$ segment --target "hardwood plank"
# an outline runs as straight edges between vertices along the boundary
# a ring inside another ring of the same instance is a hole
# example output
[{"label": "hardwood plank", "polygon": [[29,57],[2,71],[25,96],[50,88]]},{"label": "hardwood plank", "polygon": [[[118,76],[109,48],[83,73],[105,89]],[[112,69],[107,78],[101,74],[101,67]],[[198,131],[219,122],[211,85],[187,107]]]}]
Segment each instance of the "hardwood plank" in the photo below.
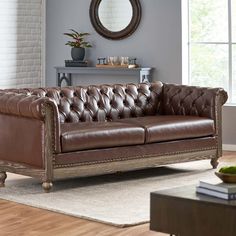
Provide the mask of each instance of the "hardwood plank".
[{"label": "hardwood plank", "polygon": [[[35,208],[12,202],[4,200],[0,200],[0,236],[36,236],[40,235],[47,236],[51,236],[55,235],[60,236],[120,236],[167,236],[167,234],[157,233],[149,230],[149,224],[144,224],[136,226],[124,228],[120,228],[87,220],[56,213],[45,210]],[[226,161],[233,164],[236,160],[236,152],[224,152],[224,157],[219,161]]]}]

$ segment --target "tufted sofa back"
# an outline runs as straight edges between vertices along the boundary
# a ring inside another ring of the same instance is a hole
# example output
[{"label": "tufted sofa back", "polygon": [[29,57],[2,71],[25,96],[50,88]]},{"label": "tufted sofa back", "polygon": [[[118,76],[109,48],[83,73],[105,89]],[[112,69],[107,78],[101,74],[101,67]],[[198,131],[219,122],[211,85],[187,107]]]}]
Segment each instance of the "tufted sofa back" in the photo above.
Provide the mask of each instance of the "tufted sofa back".
[{"label": "tufted sofa back", "polygon": [[[216,106],[222,106],[227,100],[227,93],[223,89],[219,88],[211,88],[191,86],[180,85],[170,84],[163,84],[163,113],[167,115],[187,115],[194,116],[207,117],[213,119],[215,118]],[[220,98],[220,101],[215,100]]]},{"label": "tufted sofa back", "polygon": [[161,106],[162,88],[163,84],[159,82],[149,84],[145,83],[139,84],[130,84],[122,85],[118,84],[112,85],[101,85],[96,86],[94,85],[85,87],[79,86],[74,87],[54,88],[17,89],[13,89],[7,90],[12,92],[21,93],[43,97],[48,97],[54,100],[58,107],[61,123],[71,123],[93,121],[109,121],[132,117],[137,117],[149,115],[153,115],[161,113]]}]

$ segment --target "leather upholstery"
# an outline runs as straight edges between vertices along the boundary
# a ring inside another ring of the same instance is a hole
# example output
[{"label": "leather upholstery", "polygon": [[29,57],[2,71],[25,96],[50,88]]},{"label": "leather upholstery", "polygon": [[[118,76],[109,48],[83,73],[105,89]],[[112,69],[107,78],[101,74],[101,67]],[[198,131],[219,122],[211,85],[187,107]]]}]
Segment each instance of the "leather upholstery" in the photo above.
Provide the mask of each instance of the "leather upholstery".
[{"label": "leather upholstery", "polygon": [[136,117],[148,115],[154,115],[159,113],[161,108],[162,86],[162,82],[158,82],[151,84],[147,84],[145,83],[136,85],[132,84],[122,85],[118,84],[114,85],[106,85],[82,87],[82,86],[73,87],[55,88],[22,89],[11,89],[6,91],[18,93],[23,93],[29,95],[34,95],[42,97],[48,97],[55,101],[58,107],[60,119],[60,123],[71,123],[93,121],[110,121],[117,120],[121,118]]},{"label": "leather upholstery", "polygon": [[82,150],[88,149],[103,148],[122,146],[135,145],[140,144],[144,144],[145,132],[143,128],[132,124],[128,124],[116,122],[85,122],[81,123],[66,123],[61,125],[61,138],[62,152],[66,152]]},{"label": "leather upholstery", "polygon": [[28,91],[41,91],[41,89],[8,89],[6,90],[0,90],[0,114],[5,114],[14,116],[31,118],[40,120],[45,121],[45,104],[51,107],[54,113],[53,118],[53,133],[54,131],[53,138],[53,145],[55,154],[60,152],[60,128],[59,113],[56,101],[48,97],[39,96],[43,94],[38,93],[32,94]]},{"label": "leather upholstery", "polygon": [[43,121],[35,119],[31,119],[23,117],[8,115],[0,114],[0,160],[4,160],[12,162],[27,164],[36,167],[43,168],[44,164],[44,146],[45,142],[44,129],[44,125]]},{"label": "leather upholstery", "polygon": [[207,88],[191,86],[180,85],[170,84],[164,84],[163,89],[163,111],[165,115],[185,115],[207,117],[212,119],[216,119],[216,106],[218,102],[221,107],[226,101],[228,97],[226,92],[220,88]]},{"label": "leather upholstery", "polygon": [[[203,117],[214,120],[214,144],[218,151],[217,156],[220,157],[221,135],[221,106],[227,99],[227,93],[222,89],[203,88],[190,86],[163,84],[159,81],[151,84],[146,83],[138,84],[89,86],[85,87],[79,86],[75,87],[22,89],[13,89],[0,91],[0,118],[5,121],[0,123],[0,130],[16,133],[10,129],[16,129],[22,137],[15,151],[9,151],[6,155],[7,149],[3,148],[0,154],[0,159],[22,162],[35,166],[43,166],[49,152],[51,158],[56,164],[61,152],[71,152],[62,154],[76,161],[83,157],[90,159],[89,154],[83,155],[84,151],[79,150],[91,148],[87,153],[100,153],[91,157],[97,159],[108,158],[111,162],[113,156],[127,158],[131,155],[140,157],[151,154],[151,147],[164,149],[154,150],[154,154],[158,154],[162,150],[173,152],[180,149],[178,145],[182,145],[181,150],[190,151],[188,144],[212,148],[212,138],[198,138],[199,143],[190,140],[196,137],[201,137],[207,135],[212,135],[212,121],[204,120],[179,121],[178,131],[172,127],[170,118],[167,124],[165,120],[169,115],[176,119],[176,115]],[[157,115],[166,115],[161,122],[161,127],[156,126],[151,122],[146,122],[147,142],[160,142],[160,143],[140,145],[143,141],[143,128],[134,123],[128,128],[131,123],[114,126],[112,122],[122,123],[126,119],[153,116],[154,121]],[[101,127],[99,132],[93,128],[87,137],[82,138],[81,131],[86,129],[86,123],[90,123],[90,127]],[[44,112],[47,104],[53,111],[53,117],[45,118],[50,116]],[[165,140],[181,138],[186,140],[175,141],[173,145],[169,145],[169,141],[164,144]],[[4,145],[10,149],[12,144],[17,139],[11,138]],[[33,146],[25,148],[20,154],[19,150],[27,143]],[[37,134],[31,141],[32,130],[36,130]],[[9,122],[3,116],[10,116],[14,121]],[[39,153],[36,158],[32,158],[35,152]],[[120,134],[121,127],[124,131],[125,135]],[[185,123],[188,131],[187,135],[184,127]],[[126,150],[121,155],[118,150]],[[112,149],[119,152],[113,154]],[[64,157],[60,160],[67,162]],[[45,128],[49,124],[50,130]],[[35,145],[37,139],[39,146]],[[79,129],[73,129],[78,125]],[[50,152],[46,151],[50,148]]]},{"label": "leather upholstery", "polygon": [[[13,101],[14,110],[12,114],[21,115],[18,104],[23,101],[25,103],[24,110],[26,110],[26,116],[29,116],[29,112],[32,108],[31,115],[37,119],[40,115],[36,114],[39,109],[39,104],[46,100],[36,97],[48,97],[57,104],[61,123],[68,123],[92,121],[109,121],[116,120],[121,118],[138,117],[149,115],[161,114],[170,115],[188,115],[201,116],[215,119],[215,106],[218,100],[221,106],[227,101],[227,94],[223,89],[215,88],[207,88],[169,84],[163,84],[159,81],[151,84],[146,84],[108,85],[81,87],[83,86],[58,88],[14,89],[2,90],[1,93],[11,92],[25,94],[31,97],[25,98],[22,94]],[[6,105],[6,99],[11,100],[14,95],[0,95],[0,107],[3,113],[7,110]]]},{"label": "leather upholstery", "polygon": [[36,96],[32,96],[23,94],[16,94],[12,92],[8,92],[10,93],[0,93],[0,113],[2,113],[12,115],[20,116],[38,119],[43,119],[42,106],[42,104],[47,103],[53,103],[53,101],[50,101],[48,98]]},{"label": "leather upholstery", "polygon": [[131,124],[135,124],[145,129],[145,143],[149,143],[167,141],[183,139],[192,138],[204,137],[209,136],[214,136],[214,121],[211,119],[201,117],[191,116],[178,116],[158,115],[156,116],[150,116],[134,118],[124,119],[120,121],[125,122]]},{"label": "leather upholstery", "polygon": [[[216,150],[217,141],[215,137],[207,137],[205,138],[189,139],[181,140],[166,142],[154,143],[142,145],[138,145],[117,147],[96,149],[86,150],[75,152],[57,154],[55,161],[55,165],[76,165],[93,164],[98,163],[109,162],[119,160],[119,161],[131,159],[140,159],[148,157],[164,156],[165,154],[168,159],[168,155],[173,155],[179,153],[188,153],[196,151],[211,150]],[[181,155],[179,160],[181,162]]]}]

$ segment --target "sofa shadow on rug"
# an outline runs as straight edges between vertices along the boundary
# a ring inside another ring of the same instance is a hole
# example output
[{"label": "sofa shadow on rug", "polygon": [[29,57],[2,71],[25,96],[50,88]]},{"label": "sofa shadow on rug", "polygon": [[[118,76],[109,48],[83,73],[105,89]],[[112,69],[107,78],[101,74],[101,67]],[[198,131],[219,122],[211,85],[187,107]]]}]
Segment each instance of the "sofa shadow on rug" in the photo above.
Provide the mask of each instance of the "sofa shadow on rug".
[{"label": "sofa shadow on rug", "polygon": [[[203,173],[212,170],[211,166],[206,166],[206,169],[201,169],[195,168],[189,169],[189,164],[187,169],[181,167],[189,163],[182,164],[173,164],[168,166],[164,166],[153,168],[138,170],[126,172],[120,172],[98,176],[84,177],[74,178],[59,180],[55,181],[56,185],[55,186],[54,192],[67,190],[68,189],[79,188],[99,185],[103,185],[128,181],[137,180],[141,181],[150,178],[158,177],[160,180],[166,178],[166,176],[170,177],[171,176],[177,176],[175,175],[181,176],[193,174],[198,173]],[[39,193],[41,193],[40,189],[42,184],[36,179],[29,177],[22,176],[22,178],[18,179],[11,179],[7,180],[6,185],[10,185],[14,183],[14,185],[25,187],[25,183],[29,181],[29,183],[33,184],[39,188]]]}]

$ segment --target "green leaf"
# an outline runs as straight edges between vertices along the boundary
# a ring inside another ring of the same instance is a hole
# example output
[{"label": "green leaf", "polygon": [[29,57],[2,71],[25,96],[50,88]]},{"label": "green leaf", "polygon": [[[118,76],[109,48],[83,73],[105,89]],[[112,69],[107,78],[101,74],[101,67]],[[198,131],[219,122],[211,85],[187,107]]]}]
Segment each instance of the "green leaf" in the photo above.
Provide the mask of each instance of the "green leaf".
[{"label": "green leaf", "polygon": [[85,42],[84,39],[84,37],[90,35],[89,33],[80,33],[73,29],[70,29],[71,33],[64,33],[64,35],[69,37],[75,40],[76,41],[69,41],[64,45],[67,45],[73,47],[79,47],[88,48],[93,46],[88,42]]}]

